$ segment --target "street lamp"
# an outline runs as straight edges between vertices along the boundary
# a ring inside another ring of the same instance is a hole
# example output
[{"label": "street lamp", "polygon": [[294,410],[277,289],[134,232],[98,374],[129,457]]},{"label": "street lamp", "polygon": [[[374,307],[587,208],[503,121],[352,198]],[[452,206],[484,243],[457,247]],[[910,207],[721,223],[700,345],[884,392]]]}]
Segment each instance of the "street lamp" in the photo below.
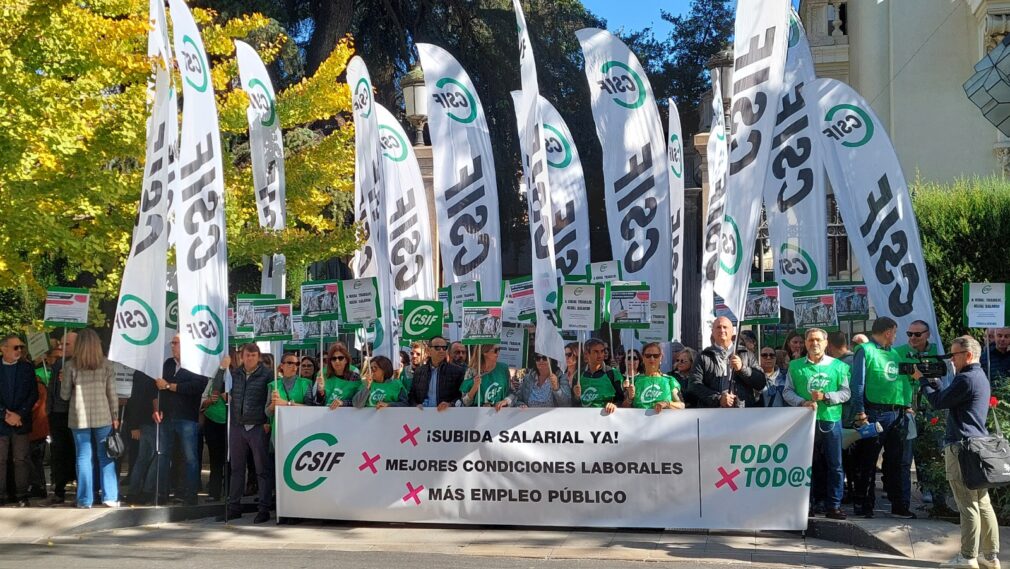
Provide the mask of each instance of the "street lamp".
[{"label": "street lamp", "polygon": [[734,65],[733,52],[732,47],[726,47],[718,52],[709,59],[707,63],[707,67],[718,75],[720,83],[724,112],[728,112],[732,96],[733,82],[733,69]]},{"label": "street lamp", "polygon": [[423,128],[427,118],[427,96],[423,72],[420,65],[416,64],[400,82],[404,97],[406,116],[407,120],[416,129],[415,146],[420,146],[424,145]]}]

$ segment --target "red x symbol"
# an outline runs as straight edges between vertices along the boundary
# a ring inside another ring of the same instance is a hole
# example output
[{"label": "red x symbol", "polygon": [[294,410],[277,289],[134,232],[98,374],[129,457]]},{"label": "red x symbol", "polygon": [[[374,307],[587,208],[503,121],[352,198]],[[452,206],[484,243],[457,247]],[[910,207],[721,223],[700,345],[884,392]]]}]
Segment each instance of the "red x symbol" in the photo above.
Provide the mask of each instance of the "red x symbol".
[{"label": "red x symbol", "polygon": [[740,470],[736,468],[732,473],[728,473],[721,465],[718,469],[723,478],[715,484],[715,488],[720,488],[723,486],[728,484],[733,492],[737,492],[738,488],[737,484],[732,479],[740,474]]},{"label": "red x symbol", "polygon": [[373,474],[377,474],[377,470],[374,464],[382,456],[377,454],[376,456],[370,457],[367,452],[361,452],[364,461],[359,467],[359,471],[363,471],[367,468],[371,469]]},{"label": "red x symbol", "polygon": [[421,501],[418,495],[424,488],[422,484],[416,488],[409,482],[407,482],[406,485],[408,492],[407,494],[403,496],[402,501],[406,502],[410,499],[414,500],[416,505],[420,505]]},{"label": "red x symbol", "polygon": [[400,443],[403,444],[409,440],[413,446],[417,446],[418,444],[415,437],[422,429],[418,428],[412,430],[406,423],[402,427],[405,432],[405,436],[400,439]]}]

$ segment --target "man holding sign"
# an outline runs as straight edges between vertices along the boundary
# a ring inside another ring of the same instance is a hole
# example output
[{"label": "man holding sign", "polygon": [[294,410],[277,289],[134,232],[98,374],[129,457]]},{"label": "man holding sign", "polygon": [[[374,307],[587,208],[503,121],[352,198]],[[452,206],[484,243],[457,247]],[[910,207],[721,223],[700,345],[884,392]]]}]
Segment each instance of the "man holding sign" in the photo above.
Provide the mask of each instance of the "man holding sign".
[{"label": "man holding sign", "polygon": [[761,406],[761,400],[755,395],[764,389],[767,381],[763,371],[750,361],[746,361],[733,351],[736,330],[729,318],[722,316],[714,321],[712,327],[712,345],[701,352],[696,360],[690,376],[688,389],[693,392],[702,407],[720,407],[725,408]]}]

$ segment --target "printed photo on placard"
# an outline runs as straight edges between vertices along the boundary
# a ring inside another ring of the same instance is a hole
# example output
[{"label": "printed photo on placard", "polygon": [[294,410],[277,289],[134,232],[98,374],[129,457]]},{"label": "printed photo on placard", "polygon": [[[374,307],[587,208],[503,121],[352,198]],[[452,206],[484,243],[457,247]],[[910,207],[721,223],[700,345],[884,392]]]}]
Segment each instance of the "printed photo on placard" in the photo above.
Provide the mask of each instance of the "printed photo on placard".
[{"label": "printed photo on placard", "polygon": [[46,326],[73,328],[82,328],[87,326],[88,320],[88,309],[90,298],[89,290],[83,288],[61,287],[52,287],[47,290],[44,313],[44,322]]},{"label": "printed photo on placard", "polygon": [[862,282],[841,282],[829,284],[829,288],[835,292],[837,320],[846,321],[860,321],[869,319],[869,303],[867,286]]},{"label": "printed photo on placard", "polygon": [[301,314],[304,321],[338,320],[340,316],[339,311],[339,289],[337,280],[324,280],[320,281],[306,281],[301,286]]},{"label": "printed photo on placard", "polygon": [[242,345],[253,341],[253,336],[252,332],[239,332],[237,329],[237,319],[235,310],[229,306],[227,313],[228,316],[229,344],[235,346]]},{"label": "printed photo on placard", "polygon": [[236,318],[236,331],[239,333],[253,333],[254,316],[253,305],[256,301],[275,299],[275,296],[271,294],[238,294],[236,298],[236,306],[235,310]]},{"label": "printed photo on placard", "polygon": [[503,318],[509,322],[526,322],[535,320],[536,310],[532,275],[508,280],[503,282]]},{"label": "printed photo on placard", "polygon": [[649,327],[651,318],[650,301],[650,292],[648,284],[641,282],[606,282],[607,315],[613,329],[644,329]]},{"label": "printed photo on placard", "polygon": [[499,343],[502,329],[501,306],[498,302],[464,302],[462,309],[462,343],[467,345]]},{"label": "printed photo on placard", "polygon": [[283,299],[272,299],[270,300],[258,300],[253,303],[253,336],[258,341],[281,341],[293,339],[292,324],[292,306],[289,300]]},{"label": "printed photo on placard", "polygon": [[820,328],[831,331],[838,329],[838,323],[834,292],[830,290],[801,292],[794,293],[794,299],[795,307],[794,311],[795,327],[799,329]]},{"label": "printed photo on placard", "polygon": [[339,340],[338,335],[340,332],[340,326],[338,321],[326,320],[328,321],[303,322],[303,327],[305,335],[305,342],[319,342],[320,336],[322,332],[323,341],[326,343]]},{"label": "printed photo on placard", "polygon": [[748,289],[745,312],[744,324],[774,324],[780,322],[779,286],[773,282],[765,282],[763,283],[752,283]]}]

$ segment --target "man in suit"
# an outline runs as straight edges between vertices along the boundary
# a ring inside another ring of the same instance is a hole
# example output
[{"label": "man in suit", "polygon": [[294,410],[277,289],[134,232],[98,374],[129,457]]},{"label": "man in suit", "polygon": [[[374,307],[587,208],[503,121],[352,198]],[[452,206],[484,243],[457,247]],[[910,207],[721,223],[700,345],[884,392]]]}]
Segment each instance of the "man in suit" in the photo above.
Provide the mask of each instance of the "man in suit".
[{"label": "man in suit", "polygon": [[457,406],[461,404],[461,394],[460,389],[465,373],[465,369],[450,362],[446,359],[449,342],[441,336],[436,336],[429,341],[428,352],[428,361],[415,369],[413,381],[408,396],[408,403],[419,408],[434,407],[440,412],[451,406]]},{"label": "man in suit", "polygon": [[9,335],[0,340],[0,351],[2,358],[0,365],[0,424],[0,505],[7,498],[7,460],[9,449],[13,449],[15,489],[19,507],[29,507],[28,494],[29,464],[29,437],[31,430],[32,408],[39,397],[33,366],[21,357],[27,347],[17,335]]}]

